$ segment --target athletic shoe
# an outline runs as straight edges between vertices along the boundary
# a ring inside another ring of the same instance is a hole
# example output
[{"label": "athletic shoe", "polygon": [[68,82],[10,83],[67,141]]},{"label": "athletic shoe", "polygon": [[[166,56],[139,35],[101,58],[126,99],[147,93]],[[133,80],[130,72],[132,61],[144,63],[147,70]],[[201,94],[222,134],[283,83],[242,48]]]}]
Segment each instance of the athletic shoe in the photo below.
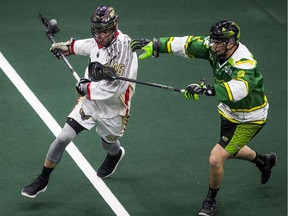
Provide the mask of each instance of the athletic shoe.
[{"label": "athletic shoe", "polygon": [[39,175],[31,184],[23,188],[23,190],[21,192],[22,195],[29,198],[34,198],[40,193],[45,192],[47,188],[48,181],[49,180],[45,179]]},{"label": "athletic shoe", "polygon": [[124,156],[125,155],[125,151],[123,147],[120,147],[120,149],[117,155],[111,155],[108,153],[103,163],[100,167],[97,172],[97,176],[101,177],[102,178],[106,178],[112,175],[116,169],[121,160]]},{"label": "athletic shoe", "polygon": [[272,171],[271,172],[273,165],[274,167],[277,162],[277,157],[276,153],[275,153],[271,152],[273,153],[267,154],[265,156],[265,165],[261,166],[257,166],[261,172],[261,183],[263,184],[267,183],[271,175]]},{"label": "athletic shoe", "polygon": [[202,208],[198,214],[198,215],[205,216],[215,216],[216,210],[217,209],[216,205],[216,201],[215,199],[207,198],[203,201]]}]

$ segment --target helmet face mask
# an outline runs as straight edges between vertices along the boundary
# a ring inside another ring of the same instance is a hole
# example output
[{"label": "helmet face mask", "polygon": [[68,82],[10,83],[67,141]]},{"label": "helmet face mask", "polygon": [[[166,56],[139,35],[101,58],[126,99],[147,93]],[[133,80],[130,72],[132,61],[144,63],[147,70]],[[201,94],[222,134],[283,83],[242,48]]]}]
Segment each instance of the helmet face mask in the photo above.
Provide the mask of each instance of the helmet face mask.
[{"label": "helmet face mask", "polygon": [[91,31],[93,36],[97,42],[99,44],[102,46],[107,47],[110,45],[114,38],[118,28],[118,16],[115,11],[113,7],[103,6],[99,6],[91,17]]},{"label": "helmet face mask", "polygon": [[94,33],[99,33],[97,34],[101,33],[104,33],[115,32],[116,28],[115,27],[107,28],[100,28],[95,25],[92,24],[91,26],[91,30],[93,33],[94,36]]},{"label": "helmet face mask", "polygon": [[[238,25],[234,22],[227,20],[223,20],[216,23],[211,27],[210,32],[210,44],[209,44],[211,49],[216,55],[218,59],[222,59],[226,57],[226,52],[232,48],[228,49],[227,46],[232,43],[233,45],[232,47],[239,44],[240,34],[240,29]],[[224,50],[220,48],[223,46]]]},{"label": "helmet face mask", "polygon": [[215,53],[218,59],[220,58],[224,58],[226,54],[227,50],[227,43],[226,41],[210,39],[209,45],[211,50],[212,50],[214,54]]}]

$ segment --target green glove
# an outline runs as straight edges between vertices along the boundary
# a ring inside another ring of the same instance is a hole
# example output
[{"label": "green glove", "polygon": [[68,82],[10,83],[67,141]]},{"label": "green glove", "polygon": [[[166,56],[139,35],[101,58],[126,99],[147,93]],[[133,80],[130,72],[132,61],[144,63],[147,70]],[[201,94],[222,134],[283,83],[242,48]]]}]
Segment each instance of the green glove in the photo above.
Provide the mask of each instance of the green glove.
[{"label": "green glove", "polygon": [[204,78],[197,83],[188,85],[185,90],[184,95],[185,98],[189,99],[193,99],[198,100],[200,95],[204,94],[208,96],[215,96],[216,94],[213,85],[206,85]]},{"label": "green glove", "polygon": [[151,40],[147,45],[142,47],[141,50],[145,51],[139,56],[139,59],[142,60],[146,58],[151,57],[153,53],[153,43]]},{"label": "green glove", "polygon": [[153,39],[153,41],[151,41],[147,39],[139,38],[141,39],[133,39],[130,44],[132,51],[136,51],[136,50],[140,49],[144,51],[139,57],[140,60],[153,56],[154,57],[159,57],[159,48],[160,44],[158,39]]},{"label": "green glove", "polygon": [[130,46],[133,52],[137,50],[142,49],[142,47],[143,47],[150,43],[151,40],[143,38],[139,38],[141,39],[134,39],[131,41]]},{"label": "green glove", "polygon": [[190,99],[199,100],[199,95],[195,93],[191,93],[190,91],[186,89],[184,93],[184,97],[187,99]]},{"label": "green glove", "polygon": [[184,94],[185,98],[190,99],[200,100],[199,99],[199,94],[201,94],[201,96],[204,92],[205,81],[201,80],[199,83],[191,84],[188,85],[185,90]]}]

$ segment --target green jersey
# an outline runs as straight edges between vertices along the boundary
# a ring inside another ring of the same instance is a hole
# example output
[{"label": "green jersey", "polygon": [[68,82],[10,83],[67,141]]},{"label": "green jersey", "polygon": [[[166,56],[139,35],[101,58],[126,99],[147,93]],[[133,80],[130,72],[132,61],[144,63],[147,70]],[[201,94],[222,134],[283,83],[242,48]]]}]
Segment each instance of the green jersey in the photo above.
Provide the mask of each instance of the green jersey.
[{"label": "green jersey", "polygon": [[264,124],[267,118],[269,106],[264,92],[263,81],[263,77],[258,69],[257,62],[249,51],[246,46],[240,43],[238,47],[229,59],[220,64],[215,55],[209,48],[209,37],[199,36],[187,36],[183,37],[164,37],[160,38],[160,53],[167,53],[176,54],[185,57],[207,59],[213,69],[213,74],[215,81],[214,87],[217,98],[220,103],[218,106],[219,113],[225,118],[233,122],[240,123],[253,123]]}]

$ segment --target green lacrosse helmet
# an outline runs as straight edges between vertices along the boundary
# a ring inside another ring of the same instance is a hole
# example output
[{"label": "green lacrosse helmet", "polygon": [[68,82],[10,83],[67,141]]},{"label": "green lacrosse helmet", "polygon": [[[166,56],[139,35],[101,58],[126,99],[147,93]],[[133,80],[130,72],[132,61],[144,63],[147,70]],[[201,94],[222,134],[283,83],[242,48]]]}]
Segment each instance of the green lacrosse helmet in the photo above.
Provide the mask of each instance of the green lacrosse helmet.
[{"label": "green lacrosse helmet", "polygon": [[230,38],[235,38],[235,41],[238,45],[239,42],[240,36],[240,29],[238,25],[234,22],[226,19],[213,24],[210,30],[210,39],[213,40],[219,40],[224,42],[228,42]]}]

